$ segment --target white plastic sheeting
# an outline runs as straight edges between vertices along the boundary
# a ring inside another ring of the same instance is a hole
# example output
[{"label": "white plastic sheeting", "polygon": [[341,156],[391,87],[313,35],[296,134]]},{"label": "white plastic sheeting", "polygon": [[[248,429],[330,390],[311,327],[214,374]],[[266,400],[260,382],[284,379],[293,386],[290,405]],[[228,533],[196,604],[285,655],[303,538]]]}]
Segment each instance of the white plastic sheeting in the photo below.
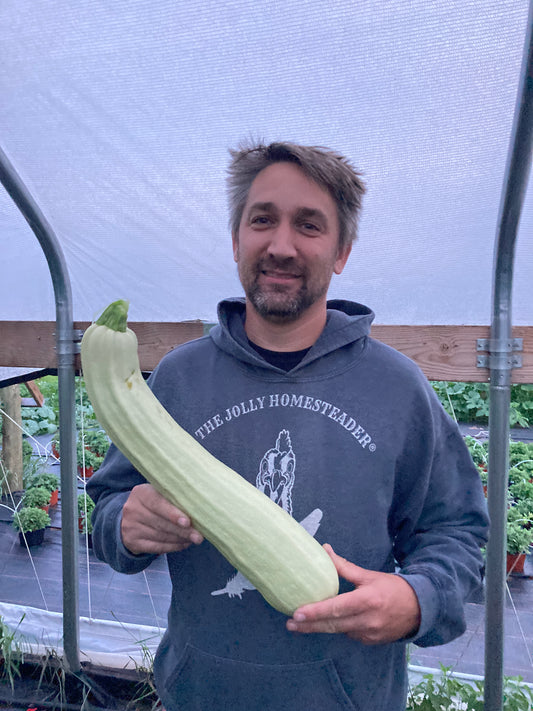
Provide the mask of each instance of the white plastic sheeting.
[{"label": "white plastic sheeting", "polygon": [[[79,617],[80,641],[80,661],[115,669],[132,669],[147,668],[156,651],[164,631],[156,627]],[[63,619],[60,613],[29,607],[0,602],[0,619],[14,634],[14,642],[23,653],[40,656],[54,653],[59,656],[63,656]]]},{"label": "white plastic sheeting", "polygon": [[[331,296],[358,299],[374,308],[379,323],[489,324],[493,247],[519,77],[528,8],[528,0],[387,0],[378,4],[372,0],[287,0],[207,2],[203,0],[117,0],[107,3],[94,0],[4,0],[0,5],[0,144],[31,191],[59,239],[69,267],[76,320],[90,319],[115,298],[131,299],[130,320],[214,320],[217,300],[241,293],[231,255],[224,181],[229,148],[248,136],[330,146],[348,155],[365,173],[368,186],[358,242],[345,272],[332,283]],[[54,320],[54,298],[48,269],[37,240],[6,194],[0,188],[0,319]],[[514,290],[513,324],[532,324],[533,206],[529,189],[518,238]]]}]

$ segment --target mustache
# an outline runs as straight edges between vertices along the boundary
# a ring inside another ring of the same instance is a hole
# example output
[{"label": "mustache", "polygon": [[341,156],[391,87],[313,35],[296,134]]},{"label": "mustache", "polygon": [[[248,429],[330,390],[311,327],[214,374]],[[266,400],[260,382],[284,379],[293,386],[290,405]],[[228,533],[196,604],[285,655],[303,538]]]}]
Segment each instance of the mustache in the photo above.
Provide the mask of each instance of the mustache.
[{"label": "mustache", "polygon": [[276,257],[268,257],[259,260],[256,266],[259,271],[272,270],[291,273],[296,273],[302,275],[305,273],[305,266],[301,264],[293,257],[282,258]]}]

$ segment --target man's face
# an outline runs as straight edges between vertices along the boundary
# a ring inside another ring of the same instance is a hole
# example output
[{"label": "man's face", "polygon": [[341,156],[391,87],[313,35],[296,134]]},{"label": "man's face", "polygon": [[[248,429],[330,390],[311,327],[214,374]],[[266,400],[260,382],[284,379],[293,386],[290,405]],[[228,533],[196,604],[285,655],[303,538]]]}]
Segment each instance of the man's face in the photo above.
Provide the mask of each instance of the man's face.
[{"label": "man's face", "polygon": [[289,163],[276,163],[263,170],[252,183],[237,234],[233,235],[234,258],[238,265],[239,276],[248,300],[260,316],[273,322],[296,321],[305,310],[316,304],[325,306],[327,292],[332,274],[341,272],[350,253],[350,247],[339,251],[339,227],[336,206],[329,193],[305,175],[297,165]]}]

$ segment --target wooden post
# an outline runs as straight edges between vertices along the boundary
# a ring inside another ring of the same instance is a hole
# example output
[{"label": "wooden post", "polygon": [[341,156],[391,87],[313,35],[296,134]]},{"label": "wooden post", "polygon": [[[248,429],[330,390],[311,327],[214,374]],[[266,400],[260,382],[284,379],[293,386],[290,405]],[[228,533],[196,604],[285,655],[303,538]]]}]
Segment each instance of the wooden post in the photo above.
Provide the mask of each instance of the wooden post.
[{"label": "wooden post", "polygon": [[[4,494],[8,491],[14,492],[23,490],[23,478],[22,431],[21,426],[22,422],[20,386],[17,384],[4,387],[0,391],[0,397],[3,403],[3,409],[9,417],[3,415],[2,434],[2,462],[3,466],[0,477]],[[7,474],[7,484],[6,484],[3,473]]]}]

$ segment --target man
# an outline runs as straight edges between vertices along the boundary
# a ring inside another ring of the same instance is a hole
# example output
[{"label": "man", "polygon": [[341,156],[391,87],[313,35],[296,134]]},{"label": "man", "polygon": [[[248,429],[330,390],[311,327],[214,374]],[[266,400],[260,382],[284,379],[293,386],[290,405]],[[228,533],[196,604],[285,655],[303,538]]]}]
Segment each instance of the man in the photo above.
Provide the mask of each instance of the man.
[{"label": "man", "polygon": [[373,312],[358,303],[325,300],[332,275],[341,273],[352,249],[364,187],[360,175],[341,155],[322,149],[279,143],[233,151],[228,180],[234,256],[246,298],[225,300],[219,306],[219,323],[207,336],[168,353],[149,379],[153,391],[178,422],[210,451],[282,506],[327,547],[342,580],[338,597],[300,608],[290,620],[270,607],[245,579],[195,530],[189,517],[159,496],[114,448],[88,486],[95,501],[93,543],[96,554],[121,572],[134,573],[148,566],[155,555],[167,553],[173,589],[167,627],[154,664],[156,686],[166,710],[319,711],[346,709],[399,711],[406,707],[406,642],[428,645],[446,643],[464,632],[464,600],[480,583],[482,564],[480,549],[487,539],[487,520],[480,480],[460,435],[418,368],[402,355],[368,337]]}]

